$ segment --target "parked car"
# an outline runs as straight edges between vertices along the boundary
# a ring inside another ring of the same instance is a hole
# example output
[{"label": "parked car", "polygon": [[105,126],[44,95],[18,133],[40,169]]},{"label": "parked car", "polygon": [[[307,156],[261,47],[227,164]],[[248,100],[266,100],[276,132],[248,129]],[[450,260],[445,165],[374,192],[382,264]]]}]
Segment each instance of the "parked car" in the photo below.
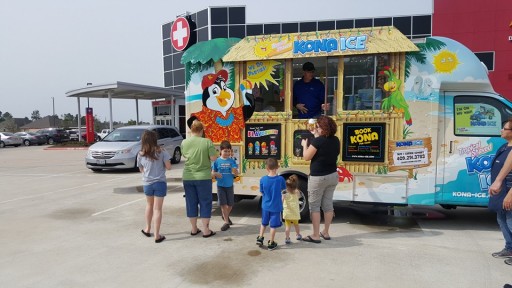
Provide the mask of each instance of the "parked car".
[{"label": "parked car", "polygon": [[0,148],[2,148],[6,146],[13,146],[17,147],[21,145],[22,145],[22,138],[21,138],[17,136],[12,133],[8,132],[0,132]]},{"label": "parked car", "polygon": [[43,129],[36,131],[36,133],[41,135],[45,135],[48,144],[52,145],[56,143],[66,142],[70,140],[69,134],[66,130],[59,128],[45,128],[47,129]]},{"label": "parked car", "polygon": [[32,132],[18,132],[13,134],[21,138],[22,138],[22,142],[25,146],[36,145],[41,145],[46,144],[47,140],[45,136]]},{"label": "parked car", "polygon": [[68,130],[68,134],[69,134],[70,141],[79,141],[78,131],[76,130]]},{"label": "parked car", "polygon": [[136,157],[141,148],[141,138],[144,131],[149,130],[156,131],[158,135],[158,144],[166,149],[171,156],[171,163],[179,163],[181,159],[181,145],[183,138],[176,127],[161,125],[140,125],[138,126],[129,126],[118,128],[109,134],[101,141],[90,146],[85,159],[86,167],[96,172],[105,169],[137,169],[136,164]]},{"label": "parked car", "polygon": [[102,139],[110,133],[112,131],[109,129],[102,129],[100,133],[98,133],[98,135],[100,138],[101,139]]}]

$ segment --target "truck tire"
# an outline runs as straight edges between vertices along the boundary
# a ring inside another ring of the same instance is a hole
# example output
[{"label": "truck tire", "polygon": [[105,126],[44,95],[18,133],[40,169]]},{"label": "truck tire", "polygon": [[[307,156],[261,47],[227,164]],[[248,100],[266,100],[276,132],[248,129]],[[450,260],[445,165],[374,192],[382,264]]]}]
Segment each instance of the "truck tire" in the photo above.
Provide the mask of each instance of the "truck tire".
[{"label": "truck tire", "polygon": [[301,218],[300,222],[302,223],[310,221],[310,217],[308,197],[308,180],[307,176],[303,173],[295,171],[286,171],[280,175],[286,179],[293,174],[297,175],[299,180],[298,187],[300,191],[299,202],[299,210]]}]

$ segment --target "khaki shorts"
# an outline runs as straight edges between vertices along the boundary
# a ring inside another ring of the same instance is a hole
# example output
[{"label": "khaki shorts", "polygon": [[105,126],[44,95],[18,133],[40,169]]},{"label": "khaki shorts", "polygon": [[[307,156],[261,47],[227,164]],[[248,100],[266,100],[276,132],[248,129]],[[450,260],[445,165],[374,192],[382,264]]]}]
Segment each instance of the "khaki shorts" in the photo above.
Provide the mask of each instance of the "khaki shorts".
[{"label": "khaki shorts", "polygon": [[335,172],[330,174],[322,176],[310,176],[308,182],[308,196],[309,206],[310,212],[320,212],[320,208],[325,212],[333,211],[333,197],[334,191],[338,183],[338,176],[337,172]]}]

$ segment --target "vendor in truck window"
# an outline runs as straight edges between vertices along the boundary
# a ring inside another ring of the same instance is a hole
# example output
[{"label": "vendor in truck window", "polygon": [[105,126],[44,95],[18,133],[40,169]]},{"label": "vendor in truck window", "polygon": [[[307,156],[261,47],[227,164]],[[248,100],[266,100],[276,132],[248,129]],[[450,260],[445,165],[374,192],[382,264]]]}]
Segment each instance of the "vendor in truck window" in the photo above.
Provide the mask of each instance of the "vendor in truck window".
[{"label": "vendor in truck window", "polygon": [[304,119],[315,118],[321,115],[323,108],[328,109],[328,104],[325,103],[325,86],[321,81],[314,77],[315,68],[313,63],[309,62],[305,62],[302,67],[303,71],[303,77],[294,83],[293,90],[293,105],[298,111],[298,119]]}]

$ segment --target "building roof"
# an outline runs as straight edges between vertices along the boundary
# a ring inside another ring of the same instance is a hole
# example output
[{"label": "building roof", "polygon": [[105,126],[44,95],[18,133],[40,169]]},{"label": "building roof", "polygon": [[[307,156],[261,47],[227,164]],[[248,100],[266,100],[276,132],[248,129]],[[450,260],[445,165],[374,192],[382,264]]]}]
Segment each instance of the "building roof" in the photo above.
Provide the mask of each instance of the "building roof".
[{"label": "building roof", "polygon": [[157,87],[117,81],[114,83],[90,86],[69,91],[65,93],[67,97],[78,97],[101,98],[108,98],[109,92],[111,93],[111,99],[130,99],[153,100],[165,98],[169,98],[173,96],[176,98],[184,98],[184,92],[179,90],[169,88]]},{"label": "building roof", "polygon": [[63,126],[62,125],[62,120],[56,115],[52,116],[46,116],[40,119],[36,120],[21,127],[19,128],[23,130],[35,129],[39,129],[55,127],[55,128]]}]

